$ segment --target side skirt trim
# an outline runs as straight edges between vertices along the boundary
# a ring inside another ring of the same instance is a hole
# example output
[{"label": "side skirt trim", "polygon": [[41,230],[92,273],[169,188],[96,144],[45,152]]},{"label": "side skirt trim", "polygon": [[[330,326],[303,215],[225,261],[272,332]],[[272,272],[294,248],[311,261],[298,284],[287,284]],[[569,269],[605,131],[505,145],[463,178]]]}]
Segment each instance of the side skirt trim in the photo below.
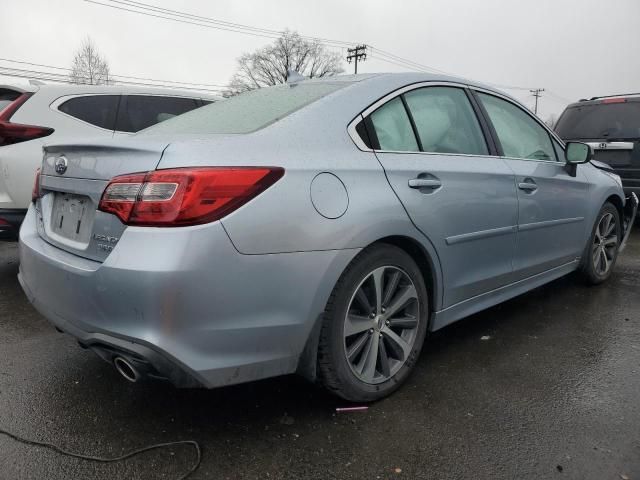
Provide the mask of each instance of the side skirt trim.
[{"label": "side skirt trim", "polygon": [[527,278],[476,296],[458,303],[435,313],[431,323],[431,331],[435,331],[460,319],[520,295],[526,292],[563,276],[575,270],[579,265],[579,258],[567,263]]}]

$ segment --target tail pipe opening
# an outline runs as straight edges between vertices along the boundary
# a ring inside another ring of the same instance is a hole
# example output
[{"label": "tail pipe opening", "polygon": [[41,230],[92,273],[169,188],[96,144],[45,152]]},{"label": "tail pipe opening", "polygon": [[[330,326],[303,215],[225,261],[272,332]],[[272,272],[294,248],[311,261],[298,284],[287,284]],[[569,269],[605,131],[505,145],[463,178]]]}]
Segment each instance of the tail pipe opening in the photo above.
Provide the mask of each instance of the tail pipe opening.
[{"label": "tail pipe opening", "polygon": [[128,381],[133,383],[137,382],[140,378],[140,374],[136,368],[126,359],[123,357],[119,356],[114,358],[113,363],[117,371]]}]

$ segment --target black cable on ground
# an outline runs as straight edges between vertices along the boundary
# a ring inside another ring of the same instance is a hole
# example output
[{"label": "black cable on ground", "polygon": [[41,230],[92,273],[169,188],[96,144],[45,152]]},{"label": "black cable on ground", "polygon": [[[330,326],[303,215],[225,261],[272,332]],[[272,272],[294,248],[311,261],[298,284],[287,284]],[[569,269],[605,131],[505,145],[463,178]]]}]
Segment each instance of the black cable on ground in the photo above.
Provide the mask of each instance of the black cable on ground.
[{"label": "black cable on ground", "polygon": [[50,443],[42,442],[26,439],[0,428],[0,434],[4,435],[16,441],[24,444],[46,448],[56,452],[62,455],[89,461],[105,463],[109,463],[118,462],[135,456],[144,452],[167,447],[181,445],[189,445],[193,446],[196,452],[196,460],[190,469],[177,480],[184,480],[194,473],[199,467],[201,463],[201,452],[200,445],[195,440],[189,440],[161,443],[152,445],[132,451],[121,456],[110,458],[91,456],[70,452]]}]

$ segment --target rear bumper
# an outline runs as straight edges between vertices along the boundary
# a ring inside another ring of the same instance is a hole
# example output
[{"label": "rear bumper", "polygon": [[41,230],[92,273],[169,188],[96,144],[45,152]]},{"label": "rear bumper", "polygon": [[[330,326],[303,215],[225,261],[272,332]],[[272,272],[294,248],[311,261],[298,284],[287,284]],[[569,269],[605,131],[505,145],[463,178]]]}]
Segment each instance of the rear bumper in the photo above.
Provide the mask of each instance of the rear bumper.
[{"label": "rear bumper", "polygon": [[149,364],[152,375],[166,378],[179,386],[202,385],[209,388],[260,379],[294,372],[316,319],[323,310],[334,283],[358,250],[289,253],[270,255],[242,255],[235,250],[220,223],[173,229],[128,227],[104,263],[88,260],[66,252],[46,242],[37,234],[35,212],[31,206],[20,232],[20,282],[33,305],[54,324],[109,361],[117,354],[124,354]]},{"label": "rear bumper", "polygon": [[0,209],[0,239],[17,239],[19,229],[25,217],[27,210],[25,209]]},{"label": "rear bumper", "polygon": [[164,353],[148,346],[131,340],[127,340],[107,334],[82,330],[72,323],[59,316],[49,308],[41,303],[31,292],[23,279],[23,275],[19,274],[18,279],[28,298],[37,310],[44,315],[60,330],[76,338],[81,347],[90,349],[108,363],[113,364],[115,358],[120,357],[126,358],[141,374],[148,378],[169,381],[176,387],[187,388],[199,387],[203,386],[202,381],[196,374],[173,360]]}]

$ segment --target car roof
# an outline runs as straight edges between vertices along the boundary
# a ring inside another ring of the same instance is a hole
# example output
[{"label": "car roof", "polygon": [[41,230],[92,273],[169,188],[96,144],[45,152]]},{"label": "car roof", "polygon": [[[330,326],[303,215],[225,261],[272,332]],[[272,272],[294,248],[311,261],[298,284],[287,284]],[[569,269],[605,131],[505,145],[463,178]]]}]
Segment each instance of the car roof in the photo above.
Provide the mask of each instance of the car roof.
[{"label": "car roof", "polygon": [[0,85],[0,89],[8,89],[18,91],[22,93],[27,92],[34,93],[38,91],[50,93],[57,96],[81,94],[141,94],[171,96],[178,96],[216,100],[221,100],[222,96],[211,94],[213,93],[193,89],[165,88],[123,85],[90,85],[68,84],[47,84],[39,82],[36,84],[23,84],[21,83]]},{"label": "car roof", "polygon": [[438,82],[455,83],[479,88],[493,92],[506,97],[521,105],[520,101],[498,88],[485,83],[472,80],[466,78],[434,73],[410,72],[394,72],[392,73],[378,73],[338,75],[335,76],[304,80],[304,82],[346,82],[355,84],[361,82],[369,84],[385,84],[393,88],[401,88],[402,86],[424,82]]},{"label": "car roof", "polygon": [[[372,98],[380,98],[394,91],[410,85],[425,82],[437,82],[449,83],[478,88],[504,97],[528,110],[521,101],[493,86],[464,78],[432,73],[415,72],[401,73],[378,73],[350,75],[340,75],[300,81],[299,83],[318,83],[322,82],[333,83],[342,82],[347,83],[350,87],[341,89],[328,96],[333,98],[337,103],[341,103],[358,111],[364,110],[363,102],[370,104]],[[361,95],[356,94],[355,88]]]}]

